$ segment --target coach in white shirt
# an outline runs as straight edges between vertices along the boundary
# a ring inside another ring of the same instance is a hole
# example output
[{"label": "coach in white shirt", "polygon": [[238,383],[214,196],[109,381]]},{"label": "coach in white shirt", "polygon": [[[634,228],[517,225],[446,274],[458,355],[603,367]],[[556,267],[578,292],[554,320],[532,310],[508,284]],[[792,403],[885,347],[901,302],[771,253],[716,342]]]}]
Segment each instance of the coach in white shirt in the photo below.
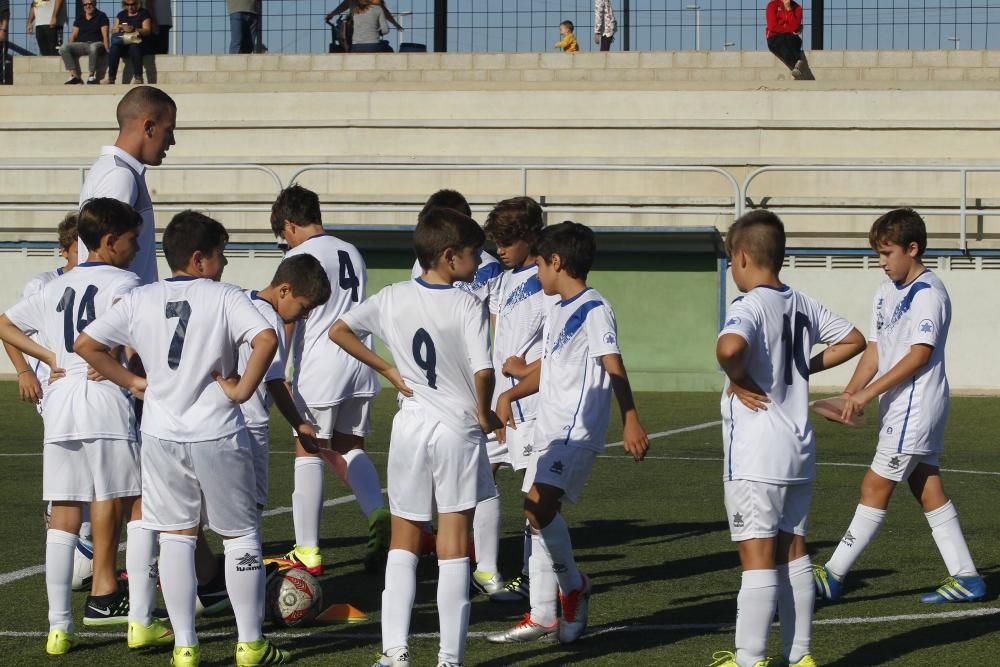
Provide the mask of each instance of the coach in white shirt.
[{"label": "coach in white shirt", "polygon": [[[102,146],[101,155],[92,166],[81,190],[79,203],[81,207],[91,198],[111,197],[131,205],[144,219],[139,234],[139,251],[128,268],[145,284],[157,281],[155,226],[153,206],[145,181],[146,166],[159,166],[173,144],[176,121],[176,104],[166,93],[152,86],[136,86],[124,95],[117,107],[119,134],[114,146]],[[89,251],[81,239],[78,252],[81,262],[85,261]]]}]

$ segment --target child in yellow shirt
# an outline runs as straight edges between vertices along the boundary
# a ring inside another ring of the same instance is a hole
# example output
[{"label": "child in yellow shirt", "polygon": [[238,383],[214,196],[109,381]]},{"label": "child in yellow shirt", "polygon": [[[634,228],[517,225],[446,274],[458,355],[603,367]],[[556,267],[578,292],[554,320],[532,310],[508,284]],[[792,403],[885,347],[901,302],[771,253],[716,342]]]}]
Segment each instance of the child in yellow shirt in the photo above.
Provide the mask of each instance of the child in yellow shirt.
[{"label": "child in yellow shirt", "polygon": [[567,20],[560,23],[560,30],[561,40],[555,44],[555,48],[559,48],[566,52],[577,52],[579,49],[577,41],[574,34],[574,25],[571,21]]}]

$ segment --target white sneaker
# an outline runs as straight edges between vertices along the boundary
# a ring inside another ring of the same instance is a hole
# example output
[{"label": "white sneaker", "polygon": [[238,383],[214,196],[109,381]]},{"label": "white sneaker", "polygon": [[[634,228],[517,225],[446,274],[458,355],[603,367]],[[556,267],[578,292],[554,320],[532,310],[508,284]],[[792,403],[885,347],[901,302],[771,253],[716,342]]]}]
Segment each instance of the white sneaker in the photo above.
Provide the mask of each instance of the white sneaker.
[{"label": "white sneaker", "polygon": [[500,573],[491,573],[477,570],[472,574],[471,581],[474,588],[481,593],[490,597],[496,594],[504,591],[504,582]]},{"label": "white sneaker", "polygon": [[440,661],[436,667],[464,667],[464,663],[441,662]]},{"label": "white sneaker", "polygon": [[501,644],[510,643],[526,643],[551,639],[558,629],[558,621],[549,626],[545,626],[537,623],[531,618],[530,613],[526,613],[520,622],[512,628],[505,631],[488,634],[486,638],[488,642]]},{"label": "white sneaker", "polygon": [[582,583],[581,588],[566,595],[558,594],[562,610],[562,615],[559,621],[559,639],[561,643],[571,643],[577,640],[583,633],[587,625],[589,601],[591,590],[591,585],[587,576],[581,573]]},{"label": "white sneaker", "polygon": [[522,573],[506,583],[503,590],[490,596],[490,600],[498,602],[515,602],[529,599],[530,595],[530,580],[527,574]]},{"label": "white sneaker", "polygon": [[403,649],[396,652],[394,655],[390,656],[384,653],[380,654],[377,661],[371,667],[410,667],[410,658],[407,649]]}]

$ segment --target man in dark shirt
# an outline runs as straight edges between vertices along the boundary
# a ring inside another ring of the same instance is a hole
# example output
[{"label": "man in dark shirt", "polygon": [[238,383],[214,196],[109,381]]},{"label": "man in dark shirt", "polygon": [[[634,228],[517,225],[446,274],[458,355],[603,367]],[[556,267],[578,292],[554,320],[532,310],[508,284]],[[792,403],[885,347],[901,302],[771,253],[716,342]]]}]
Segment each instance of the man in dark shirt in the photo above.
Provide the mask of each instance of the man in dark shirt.
[{"label": "man in dark shirt", "polygon": [[71,76],[65,84],[83,84],[78,58],[85,54],[88,55],[88,64],[89,74],[86,84],[97,84],[96,70],[100,55],[109,51],[109,20],[106,14],[96,9],[96,0],[83,0],[83,16],[78,15],[73,24],[70,41],[61,47],[60,53]]}]

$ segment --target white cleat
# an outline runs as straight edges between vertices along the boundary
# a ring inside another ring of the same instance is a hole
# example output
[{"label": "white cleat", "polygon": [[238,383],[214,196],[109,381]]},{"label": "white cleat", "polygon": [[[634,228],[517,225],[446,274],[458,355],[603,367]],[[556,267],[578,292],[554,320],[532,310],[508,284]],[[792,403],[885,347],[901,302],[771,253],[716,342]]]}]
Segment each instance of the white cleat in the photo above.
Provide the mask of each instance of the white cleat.
[{"label": "white cleat", "polygon": [[532,620],[530,613],[526,613],[520,622],[512,628],[505,631],[488,634],[486,638],[488,642],[501,644],[514,643],[527,643],[552,639],[558,629],[558,621],[549,626],[539,624]]},{"label": "white cleat", "polygon": [[476,570],[472,575],[470,580],[474,588],[481,593],[489,597],[504,591],[504,582],[502,576],[498,573],[492,573]]},{"label": "white cleat", "polygon": [[410,657],[407,649],[403,649],[390,656],[384,653],[379,655],[378,659],[371,667],[410,667]]},{"label": "white cleat", "polygon": [[562,610],[562,616],[559,621],[559,639],[561,643],[571,643],[576,641],[583,633],[587,625],[591,587],[589,579],[581,572],[582,584],[581,588],[566,595],[558,594]]}]

